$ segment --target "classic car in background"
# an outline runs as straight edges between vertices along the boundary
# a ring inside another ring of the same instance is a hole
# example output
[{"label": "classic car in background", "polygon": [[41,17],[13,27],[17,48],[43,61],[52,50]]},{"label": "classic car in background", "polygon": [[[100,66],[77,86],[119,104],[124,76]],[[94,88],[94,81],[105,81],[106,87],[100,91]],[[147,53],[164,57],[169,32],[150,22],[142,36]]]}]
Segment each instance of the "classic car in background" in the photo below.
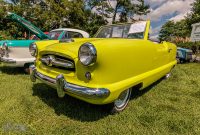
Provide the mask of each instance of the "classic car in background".
[{"label": "classic car in background", "polygon": [[178,64],[179,63],[190,62],[192,59],[192,55],[193,53],[191,49],[182,48],[178,47],[177,50],[177,56],[176,56]]},{"label": "classic car in background", "polygon": [[[4,64],[3,65],[3,66],[20,67],[25,67],[25,69],[28,69],[30,64],[31,64],[34,62],[35,58],[31,56],[29,52],[29,48],[30,44],[38,40],[2,40],[4,41],[0,41],[0,63]],[[38,28],[32,24],[28,21],[17,15],[13,13],[9,13],[8,16],[10,18],[14,21],[20,24],[24,27],[30,31],[40,39],[47,40],[52,40],[52,43],[58,43],[60,39],[77,38],[83,37],[88,38],[89,36],[90,35],[86,32],[81,30],[76,29],[66,28],[56,29],[49,32],[47,36],[45,33],[44,33]]]},{"label": "classic car in background", "polygon": [[174,44],[166,42],[158,43],[148,40],[148,37],[150,25],[150,21],[139,21],[139,22],[115,25],[102,26],[94,38],[90,38],[80,39],[74,38],[70,41],[55,44],[54,42],[46,41],[35,42],[31,45],[30,50],[32,56],[36,57],[35,66],[31,66],[31,79],[34,83],[38,79],[50,86],[57,89],[57,93],[59,97],[64,97],[65,93],[69,95],[93,104],[108,104],[111,109],[112,113],[120,112],[125,109],[130,99],[131,93],[135,93],[133,88],[143,89],[164,76],[169,77],[171,70],[177,62],[176,59],[176,53],[177,49]]}]

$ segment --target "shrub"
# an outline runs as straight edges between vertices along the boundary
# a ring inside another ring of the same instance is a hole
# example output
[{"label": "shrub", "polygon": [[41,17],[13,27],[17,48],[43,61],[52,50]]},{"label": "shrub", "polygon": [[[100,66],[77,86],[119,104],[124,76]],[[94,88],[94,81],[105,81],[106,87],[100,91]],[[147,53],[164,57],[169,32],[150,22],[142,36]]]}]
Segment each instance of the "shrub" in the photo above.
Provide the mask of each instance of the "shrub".
[{"label": "shrub", "polygon": [[7,40],[12,39],[12,37],[9,33],[4,31],[0,31],[0,40]]}]

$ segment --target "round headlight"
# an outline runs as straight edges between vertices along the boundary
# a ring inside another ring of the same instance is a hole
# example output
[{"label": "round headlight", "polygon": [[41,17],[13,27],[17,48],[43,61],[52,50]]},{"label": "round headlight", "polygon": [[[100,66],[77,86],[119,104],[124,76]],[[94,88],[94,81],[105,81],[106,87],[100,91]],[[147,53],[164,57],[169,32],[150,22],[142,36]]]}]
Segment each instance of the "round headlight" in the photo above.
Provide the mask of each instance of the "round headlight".
[{"label": "round headlight", "polygon": [[83,65],[87,66],[91,65],[95,63],[97,58],[97,52],[95,46],[90,43],[86,43],[82,45],[81,46],[79,49],[79,60]]},{"label": "round headlight", "polygon": [[29,47],[29,51],[32,56],[35,57],[37,56],[37,45],[35,43],[31,43]]}]

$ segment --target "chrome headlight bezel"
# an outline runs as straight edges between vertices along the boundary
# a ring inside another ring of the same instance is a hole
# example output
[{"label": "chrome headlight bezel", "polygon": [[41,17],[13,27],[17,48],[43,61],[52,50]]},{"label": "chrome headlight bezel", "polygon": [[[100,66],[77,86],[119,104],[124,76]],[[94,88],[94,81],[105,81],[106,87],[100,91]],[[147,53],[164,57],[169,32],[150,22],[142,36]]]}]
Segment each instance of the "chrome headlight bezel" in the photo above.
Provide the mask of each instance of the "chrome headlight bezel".
[{"label": "chrome headlight bezel", "polygon": [[94,45],[90,43],[84,43],[84,44],[80,46],[78,53],[78,57],[80,62],[85,66],[90,66],[96,63],[97,57],[97,51]]},{"label": "chrome headlight bezel", "polygon": [[31,55],[31,56],[36,57],[38,52],[38,51],[36,43],[31,43],[29,47],[29,51]]}]

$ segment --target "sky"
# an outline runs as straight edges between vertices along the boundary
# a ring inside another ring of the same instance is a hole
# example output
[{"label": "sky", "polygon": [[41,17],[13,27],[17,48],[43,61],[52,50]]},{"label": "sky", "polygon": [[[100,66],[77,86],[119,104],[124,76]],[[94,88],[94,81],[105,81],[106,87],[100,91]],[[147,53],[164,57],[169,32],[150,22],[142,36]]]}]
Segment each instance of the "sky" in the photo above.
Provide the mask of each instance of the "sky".
[{"label": "sky", "polygon": [[[143,19],[147,19],[151,20],[152,27],[152,31],[154,36],[157,37],[160,30],[163,24],[165,24],[167,21],[172,20],[176,22],[177,21],[179,21],[184,18],[185,15],[190,12],[191,6],[191,4],[195,1],[193,0],[144,0],[146,4],[150,5],[150,11],[151,11],[148,15],[144,16],[138,16],[134,17],[137,19],[139,18]],[[109,0],[112,6],[113,6],[116,4],[115,0]]]},{"label": "sky", "polygon": [[195,1],[193,0],[145,0],[146,3],[150,5],[151,12],[146,16],[143,18],[147,18],[150,19],[152,23],[152,27],[155,34],[155,36],[157,36],[163,24],[170,20],[177,21],[179,21],[184,18],[185,15],[190,12],[191,6],[191,4]]}]

